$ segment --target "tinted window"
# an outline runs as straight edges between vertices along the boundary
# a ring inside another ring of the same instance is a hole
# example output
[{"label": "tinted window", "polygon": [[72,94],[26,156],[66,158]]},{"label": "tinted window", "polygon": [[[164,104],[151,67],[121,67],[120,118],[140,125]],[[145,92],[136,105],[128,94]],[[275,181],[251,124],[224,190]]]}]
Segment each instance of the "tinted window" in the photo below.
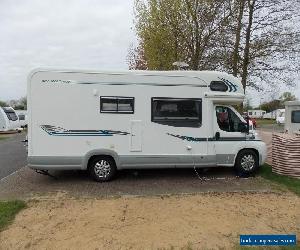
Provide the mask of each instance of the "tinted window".
[{"label": "tinted window", "polygon": [[292,123],[300,123],[300,110],[294,110],[296,111],[292,111],[292,117],[291,115],[292,121]]},{"label": "tinted window", "polygon": [[194,99],[172,98],[152,98],[152,121],[161,124],[179,127],[200,127],[202,119],[202,105],[201,99]]},{"label": "tinted window", "polygon": [[210,84],[210,89],[213,91],[220,91],[224,92],[228,90],[228,87],[224,82],[220,81],[212,81]]},{"label": "tinted window", "polygon": [[24,114],[20,114],[19,116],[18,114],[19,120],[25,120],[25,115]]},{"label": "tinted window", "polygon": [[134,98],[132,97],[100,97],[100,112],[105,113],[124,113],[128,114],[130,113],[134,113]]},{"label": "tinted window", "polygon": [[229,132],[240,132],[242,127],[244,126],[243,123],[240,119],[230,108],[222,106],[217,106],[216,109],[217,122],[221,130]]},{"label": "tinted window", "polygon": [[18,120],[18,118],[16,114],[14,113],[16,112],[10,111],[5,111],[6,114],[9,120],[14,121]]}]

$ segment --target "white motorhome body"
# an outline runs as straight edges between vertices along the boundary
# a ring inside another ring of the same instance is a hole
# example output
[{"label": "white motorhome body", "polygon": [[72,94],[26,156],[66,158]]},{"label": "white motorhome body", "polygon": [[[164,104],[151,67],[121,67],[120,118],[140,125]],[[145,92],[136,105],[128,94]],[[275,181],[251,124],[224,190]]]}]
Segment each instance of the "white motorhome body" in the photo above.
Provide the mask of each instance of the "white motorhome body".
[{"label": "white motorhome body", "polygon": [[289,101],[285,102],[285,118],[286,116],[285,123],[285,131],[287,131],[289,133],[300,133],[300,101]]},{"label": "white motorhome body", "polygon": [[28,124],[28,119],[27,110],[15,110],[16,113],[19,119],[19,127],[22,127],[23,128],[27,126]]},{"label": "white motorhome body", "polygon": [[[254,162],[257,166],[263,164],[266,157],[266,146],[260,139],[245,134],[245,120],[229,105],[241,103],[244,98],[242,86],[238,79],[225,73],[218,72],[170,71],[164,72],[148,71],[100,72],[65,70],[53,70],[42,69],[31,72],[28,81],[28,110],[29,114],[28,147],[28,160],[30,168],[43,170],[60,169],[90,169],[93,164],[97,165],[103,177],[107,172],[103,171],[113,165],[117,169],[140,168],[156,168],[179,167],[235,166],[238,157],[246,151],[254,157],[242,158]],[[244,164],[245,172],[255,171],[249,162]]]},{"label": "white motorhome body", "polygon": [[0,107],[0,131],[5,132],[5,131],[16,130],[19,126],[19,120],[17,115],[12,107]]}]

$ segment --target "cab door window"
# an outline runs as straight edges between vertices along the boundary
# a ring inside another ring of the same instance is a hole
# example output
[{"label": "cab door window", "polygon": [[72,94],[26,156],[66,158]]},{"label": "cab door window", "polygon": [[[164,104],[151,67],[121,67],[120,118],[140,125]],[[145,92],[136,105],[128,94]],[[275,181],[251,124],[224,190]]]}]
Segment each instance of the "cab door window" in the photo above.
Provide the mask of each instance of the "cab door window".
[{"label": "cab door window", "polygon": [[241,132],[241,130],[244,125],[243,123],[240,119],[230,108],[223,106],[216,106],[216,112],[217,122],[220,129],[227,132]]}]

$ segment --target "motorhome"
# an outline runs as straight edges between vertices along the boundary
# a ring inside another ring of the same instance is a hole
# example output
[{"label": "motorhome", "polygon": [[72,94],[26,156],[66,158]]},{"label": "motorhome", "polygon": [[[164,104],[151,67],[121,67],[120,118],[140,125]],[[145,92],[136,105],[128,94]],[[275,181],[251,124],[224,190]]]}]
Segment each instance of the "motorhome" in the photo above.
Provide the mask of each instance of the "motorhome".
[{"label": "motorhome", "polygon": [[239,172],[247,174],[254,173],[266,158],[266,145],[257,136],[248,133],[247,123],[232,106],[244,102],[244,93],[240,80],[226,73],[210,71],[140,71],[106,72],[71,70],[59,70],[37,69],[28,76],[28,165],[33,169],[42,171],[75,169],[88,170],[95,181],[107,181],[113,178],[117,170],[126,169],[157,168],[195,168],[223,166],[236,168]]},{"label": "motorhome", "polygon": [[15,110],[16,113],[19,119],[19,127],[23,128],[27,127],[28,121],[27,110]]},{"label": "motorhome", "polygon": [[0,130],[1,132],[5,132],[13,130],[17,130],[19,126],[19,121],[18,117],[15,112],[15,110],[11,107],[0,107]]},{"label": "motorhome", "polygon": [[286,115],[285,127],[285,131],[287,131],[289,133],[300,133],[300,101],[287,101],[289,102],[285,102],[285,111]]}]

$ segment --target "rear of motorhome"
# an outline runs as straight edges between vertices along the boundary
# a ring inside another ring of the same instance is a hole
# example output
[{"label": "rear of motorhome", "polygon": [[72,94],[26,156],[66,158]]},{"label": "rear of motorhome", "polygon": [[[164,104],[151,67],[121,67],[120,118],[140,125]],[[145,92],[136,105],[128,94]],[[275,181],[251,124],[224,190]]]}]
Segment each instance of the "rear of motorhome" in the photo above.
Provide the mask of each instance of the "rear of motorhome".
[{"label": "rear of motorhome", "polygon": [[17,129],[19,126],[19,121],[18,117],[15,112],[15,110],[11,107],[0,107],[0,131],[3,132],[14,130],[18,130]]},{"label": "rear of motorhome", "polygon": [[266,156],[266,146],[256,135],[248,133],[247,123],[232,106],[239,104],[244,100],[243,88],[239,79],[225,73],[209,71],[169,71],[165,72],[151,71],[103,72],[88,71],[39,69],[32,72],[28,79],[28,110],[29,114],[28,135],[28,159],[29,167],[39,170],[58,170],[75,169],[88,170],[96,181],[106,181],[112,179],[118,169],[161,168],[193,168],[222,166],[234,167],[241,173],[253,173],[264,163]]}]

